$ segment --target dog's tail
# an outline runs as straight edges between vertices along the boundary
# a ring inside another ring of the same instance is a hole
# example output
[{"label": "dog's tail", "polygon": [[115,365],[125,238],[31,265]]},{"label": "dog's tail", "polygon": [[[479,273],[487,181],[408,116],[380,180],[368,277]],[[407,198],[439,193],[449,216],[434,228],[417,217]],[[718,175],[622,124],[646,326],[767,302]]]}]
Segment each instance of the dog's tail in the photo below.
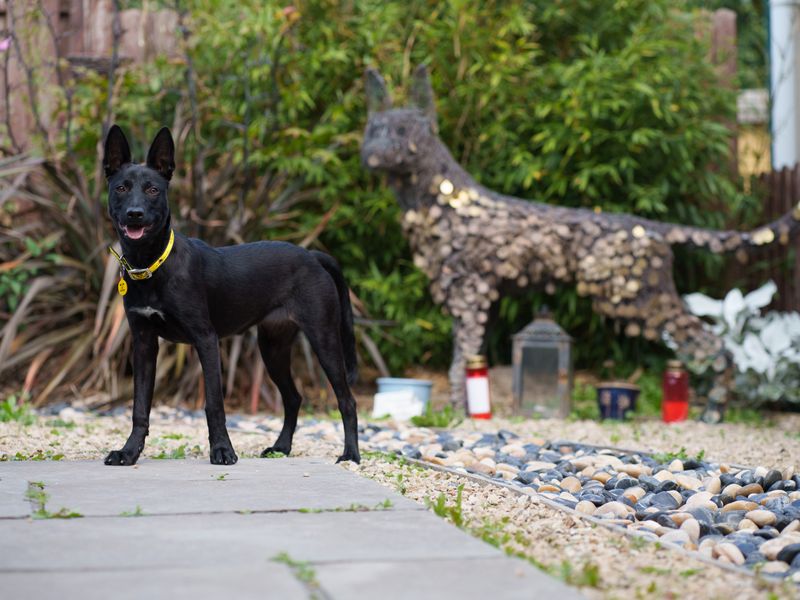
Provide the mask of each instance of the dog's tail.
[{"label": "dog's tail", "polygon": [[341,314],[340,325],[340,332],[348,383],[352,385],[357,380],[357,368],[356,345],[353,322],[353,315],[348,286],[346,281],[336,260],[329,255],[318,251],[310,251],[316,259],[332,278],[336,286],[338,294]]}]

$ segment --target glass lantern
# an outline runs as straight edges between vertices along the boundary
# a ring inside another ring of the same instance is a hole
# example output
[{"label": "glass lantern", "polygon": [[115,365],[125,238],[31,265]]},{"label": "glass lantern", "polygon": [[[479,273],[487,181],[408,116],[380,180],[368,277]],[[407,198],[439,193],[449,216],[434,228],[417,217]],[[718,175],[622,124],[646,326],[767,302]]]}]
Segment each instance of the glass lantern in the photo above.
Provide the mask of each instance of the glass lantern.
[{"label": "glass lantern", "polygon": [[565,417],[569,414],[573,376],[572,361],[572,339],[552,318],[548,312],[543,311],[536,319],[519,332],[513,336],[513,390],[516,413],[524,416]]}]

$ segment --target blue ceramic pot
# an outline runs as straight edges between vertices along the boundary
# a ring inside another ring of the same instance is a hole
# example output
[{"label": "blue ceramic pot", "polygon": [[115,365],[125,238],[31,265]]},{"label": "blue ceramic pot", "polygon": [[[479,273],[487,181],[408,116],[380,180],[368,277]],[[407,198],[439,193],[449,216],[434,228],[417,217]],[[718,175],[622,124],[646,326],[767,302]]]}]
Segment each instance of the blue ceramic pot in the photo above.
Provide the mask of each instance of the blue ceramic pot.
[{"label": "blue ceramic pot", "polygon": [[597,400],[601,419],[605,419],[624,420],[629,411],[634,411],[636,406],[636,401],[640,392],[640,388],[632,384],[621,382],[602,382],[597,387]]}]

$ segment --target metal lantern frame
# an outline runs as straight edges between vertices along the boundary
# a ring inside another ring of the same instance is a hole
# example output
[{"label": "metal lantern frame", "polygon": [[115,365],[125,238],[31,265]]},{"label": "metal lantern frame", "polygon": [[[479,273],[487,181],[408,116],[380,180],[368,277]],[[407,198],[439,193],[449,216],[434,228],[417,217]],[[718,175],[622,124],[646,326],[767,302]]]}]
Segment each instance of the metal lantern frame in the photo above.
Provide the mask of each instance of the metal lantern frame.
[{"label": "metal lantern frame", "polygon": [[[523,415],[532,416],[558,417],[563,418],[569,414],[571,407],[571,393],[573,382],[572,338],[548,315],[541,315],[512,337],[513,387],[513,393],[516,412]],[[549,375],[555,375],[556,381],[552,396],[548,398],[537,398],[529,399],[524,388],[525,376],[525,366],[536,359],[527,357],[525,349],[531,349],[534,357],[537,349],[543,352],[557,352],[557,370]],[[557,403],[553,402],[557,398]]]}]

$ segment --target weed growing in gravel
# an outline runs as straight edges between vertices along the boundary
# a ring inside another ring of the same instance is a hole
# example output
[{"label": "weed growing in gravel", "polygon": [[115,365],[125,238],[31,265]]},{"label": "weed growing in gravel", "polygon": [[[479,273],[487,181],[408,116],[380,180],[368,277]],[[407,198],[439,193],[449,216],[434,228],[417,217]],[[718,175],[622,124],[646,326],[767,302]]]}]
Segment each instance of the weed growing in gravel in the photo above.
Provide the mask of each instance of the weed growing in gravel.
[{"label": "weed growing in gravel", "polygon": [[134,511],[124,511],[120,513],[120,517],[140,517],[145,515],[141,508],[138,504]]},{"label": "weed growing in gravel", "polygon": [[[158,454],[151,457],[154,459],[184,459],[187,457],[187,444],[182,444],[177,447],[168,451],[165,449]],[[202,449],[198,444],[189,449],[188,452],[189,455],[195,457],[202,455]]]},{"label": "weed growing in gravel", "polygon": [[464,526],[464,519],[462,509],[462,496],[464,484],[460,484],[457,489],[457,495],[454,505],[448,505],[446,496],[441,492],[436,500],[426,499],[426,505],[438,516],[449,520],[459,527]]},{"label": "weed growing in gravel", "polygon": [[705,455],[705,451],[702,450],[692,457],[687,452],[685,447],[681,447],[678,452],[656,453],[651,455],[653,459],[660,463],[664,464],[669,463],[676,459],[684,461],[689,459],[693,459],[698,461],[702,461]]},{"label": "weed growing in gravel", "polygon": [[434,411],[431,404],[429,402],[425,414],[412,417],[411,421],[415,426],[420,427],[446,428],[457,425],[462,422],[464,418],[462,414],[456,412],[451,405],[447,405],[440,411]]},{"label": "weed growing in gravel", "polygon": [[281,552],[272,558],[272,561],[287,565],[293,572],[296,578],[312,588],[318,588],[319,584],[316,578],[316,572],[309,562],[296,560],[292,558],[287,552]]},{"label": "weed growing in gravel", "polygon": [[26,402],[27,398],[27,394],[21,393],[19,394],[10,394],[4,401],[0,402],[0,422],[17,422],[27,426],[33,424],[36,418],[35,415]]},{"label": "weed growing in gravel", "polygon": [[640,572],[647,574],[663,575],[667,575],[671,574],[671,570],[669,569],[652,566],[643,566],[639,568]]},{"label": "weed growing in gravel", "polygon": [[74,429],[77,424],[71,421],[66,421],[60,418],[56,418],[48,420],[45,424],[50,427],[57,428],[62,428],[70,430]]},{"label": "weed growing in gravel", "polygon": [[357,503],[354,503],[346,507],[338,507],[330,509],[310,508],[299,508],[297,512],[307,514],[311,513],[313,514],[327,512],[365,512],[387,510],[393,507],[393,503],[389,498],[377,504],[373,507],[369,507],[365,505]]},{"label": "weed growing in gravel", "polygon": [[691,568],[680,572],[679,575],[682,577],[686,578],[691,577],[697,574],[702,573],[702,569]]},{"label": "weed growing in gravel", "polygon": [[405,495],[407,491],[406,486],[404,482],[404,477],[402,473],[398,473],[395,478],[396,478],[395,488],[401,495]]},{"label": "weed growing in gravel", "polygon": [[272,451],[259,456],[261,456],[261,458],[274,459],[281,458],[285,458],[288,456],[287,455],[281,452],[277,451]]},{"label": "weed growing in gravel", "polygon": [[39,481],[29,482],[28,490],[25,495],[36,508],[31,516],[35,519],[63,519],[80,518],[84,516],[79,513],[63,507],[54,513],[47,510],[46,506],[49,496],[45,491],[45,484]]},{"label": "weed growing in gravel", "polygon": [[6,454],[0,455],[0,462],[9,461],[25,461],[29,460],[34,461],[42,461],[47,460],[58,461],[64,459],[64,454],[55,452],[52,450],[43,450],[39,449],[31,454],[26,454],[21,452],[17,452],[12,457]]},{"label": "weed growing in gravel", "polygon": [[175,440],[179,440],[188,437],[184,435],[179,433],[168,433],[161,436],[162,439]]},{"label": "weed growing in gravel", "polygon": [[224,481],[227,475],[229,475],[229,473],[223,473],[215,476],[213,475],[210,477],[214,478],[219,481]]},{"label": "weed growing in gravel", "polygon": [[586,562],[577,571],[569,561],[565,560],[561,564],[561,571],[560,575],[562,580],[568,584],[580,587],[587,587],[598,588],[600,585],[600,578],[599,569],[597,565],[591,562]]}]

